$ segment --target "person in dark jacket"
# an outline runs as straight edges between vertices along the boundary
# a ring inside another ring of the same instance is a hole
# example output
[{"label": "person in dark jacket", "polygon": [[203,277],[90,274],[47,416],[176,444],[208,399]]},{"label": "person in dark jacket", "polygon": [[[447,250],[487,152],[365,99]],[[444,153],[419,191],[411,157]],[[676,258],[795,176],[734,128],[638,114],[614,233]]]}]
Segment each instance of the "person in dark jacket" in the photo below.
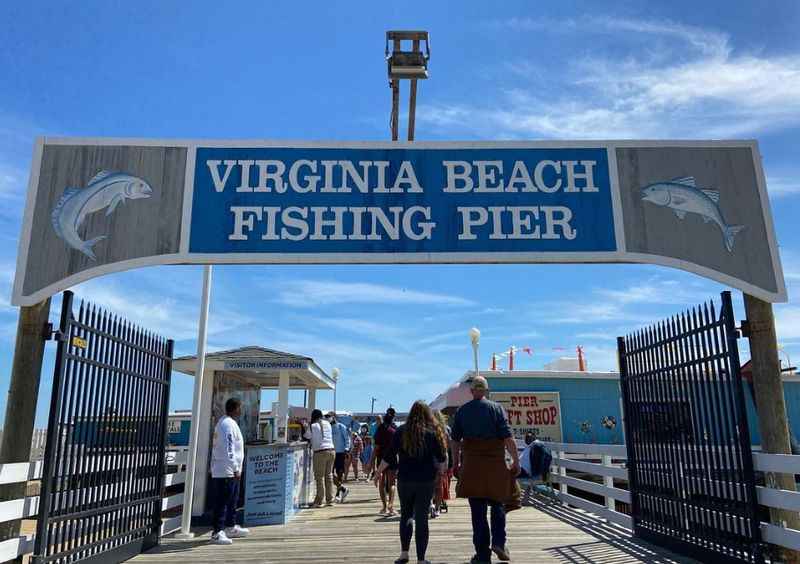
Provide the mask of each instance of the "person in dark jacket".
[{"label": "person in dark jacket", "polygon": [[[510,554],[506,544],[506,511],[519,508],[520,491],[516,479],[520,471],[519,453],[504,411],[500,405],[485,398],[488,391],[488,382],[484,377],[477,375],[470,381],[470,388],[474,399],[461,406],[456,414],[452,431],[452,448],[455,461],[454,472],[458,479],[456,491],[457,497],[469,499],[473,529],[473,542],[477,551],[471,562],[475,564],[489,563],[493,551],[501,561],[510,561]],[[511,454],[512,464],[510,469],[506,466],[506,453]],[[487,507],[491,513],[491,527],[487,520]]]},{"label": "person in dark jacket", "polygon": [[[376,429],[374,438],[375,448],[375,467],[379,464],[390,447],[397,428],[394,422],[396,411],[391,407],[387,409],[380,425]],[[396,474],[397,466],[391,465],[388,470],[376,475],[380,478],[378,485],[382,506],[380,513],[382,515],[394,516],[396,514],[394,508],[395,486]]]},{"label": "person in dark jacket", "polygon": [[405,564],[409,562],[409,552],[411,539],[416,526],[416,544],[417,562],[420,564],[429,562],[425,558],[429,536],[428,523],[429,509],[433,495],[441,474],[446,468],[446,454],[447,445],[443,443],[442,433],[438,433],[431,409],[421,400],[415,402],[412,406],[406,423],[398,429],[392,438],[391,446],[385,450],[375,479],[377,483],[381,474],[389,471],[393,466],[397,467],[398,492],[401,505],[400,532],[401,554],[394,564]]}]

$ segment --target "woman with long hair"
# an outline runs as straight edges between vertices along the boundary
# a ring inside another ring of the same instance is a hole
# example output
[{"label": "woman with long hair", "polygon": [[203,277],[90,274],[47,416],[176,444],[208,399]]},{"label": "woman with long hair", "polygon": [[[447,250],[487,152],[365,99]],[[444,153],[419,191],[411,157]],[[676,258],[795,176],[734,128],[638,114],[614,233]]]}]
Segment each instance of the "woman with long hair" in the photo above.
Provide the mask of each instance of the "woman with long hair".
[{"label": "woman with long hair", "polygon": [[447,416],[438,410],[433,410],[433,414],[436,425],[436,429],[437,435],[442,443],[446,445],[447,468],[439,477],[436,489],[434,493],[434,498],[431,513],[431,517],[438,517],[442,511],[447,512],[448,510],[447,502],[450,498],[450,485],[452,478],[452,465],[453,467],[452,453],[450,447],[450,429],[447,423]]},{"label": "woman with long hair", "polygon": [[412,406],[405,424],[398,429],[392,438],[391,446],[385,451],[377,471],[378,477],[393,466],[398,466],[398,490],[401,506],[400,530],[401,554],[394,564],[405,564],[409,562],[409,551],[411,539],[415,529],[417,563],[427,563],[425,556],[427,549],[429,535],[428,524],[429,508],[438,480],[439,475],[446,465],[446,444],[442,433],[437,431],[437,425],[430,409],[425,402],[418,400]]}]

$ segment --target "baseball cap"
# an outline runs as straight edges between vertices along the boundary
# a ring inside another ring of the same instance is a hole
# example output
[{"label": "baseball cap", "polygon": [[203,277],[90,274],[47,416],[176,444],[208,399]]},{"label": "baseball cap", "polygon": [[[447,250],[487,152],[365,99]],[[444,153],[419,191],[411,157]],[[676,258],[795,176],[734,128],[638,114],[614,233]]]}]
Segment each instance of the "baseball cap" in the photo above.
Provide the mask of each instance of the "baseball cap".
[{"label": "baseball cap", "polygon": [[476,390],[488,390],[489,388],[488,383],[485,377],[481,376],[476,376],[472,378],[470,384],[470,388]]}]

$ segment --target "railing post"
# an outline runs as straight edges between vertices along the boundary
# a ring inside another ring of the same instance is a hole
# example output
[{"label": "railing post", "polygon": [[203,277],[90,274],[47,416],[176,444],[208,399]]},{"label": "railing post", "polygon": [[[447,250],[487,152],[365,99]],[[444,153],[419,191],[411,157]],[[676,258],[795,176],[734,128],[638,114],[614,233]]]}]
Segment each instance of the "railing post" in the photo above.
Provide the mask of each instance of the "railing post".
[{"label": "railing post", "polygon": [[[616,511],[616,503],[614,498],[607,495],[605,497],[605,504],[608,509],[612,511]],[[602,464],[604,467],[611,468],[612,466],[612,459],[611,455],[602,454]],[[603,476],[604,486],[607,488],[614,488],[614,481],[612,476]]]},{"label": "railing post", "polygon": [[[568,494],[568,485],[560,481],[559,484],[559,491],[563,494]],[[558,464],[558,472],[560,476],[566,476],[566,467],[562,464]],[[560,461],[566,459],[566,451],[558,451],[558,456]]]}]

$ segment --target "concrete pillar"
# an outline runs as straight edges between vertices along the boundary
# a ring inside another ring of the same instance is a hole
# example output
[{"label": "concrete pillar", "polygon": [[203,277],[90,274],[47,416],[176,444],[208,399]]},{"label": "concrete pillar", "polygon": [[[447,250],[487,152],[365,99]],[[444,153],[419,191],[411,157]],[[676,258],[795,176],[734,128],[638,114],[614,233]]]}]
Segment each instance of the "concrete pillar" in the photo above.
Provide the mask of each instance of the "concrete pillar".
[{"label": "concrete pillar", "polygon": [[313,411],[316,407],[316,388],[309,388],[308,390],[307,403],[307,407],[309,411]]},{"label": "concrete pillar", "polygon": [[289,372],[286,370],[281,370],[279,376],[279,394],[278,399],[279,407],[276,419],[276,422],[279,429],[282,427],[285,430],[283,436],[279,436],[279,442],[287,442],[288,436],[288,424],[289,402],[289,387],[290,381]]}]

